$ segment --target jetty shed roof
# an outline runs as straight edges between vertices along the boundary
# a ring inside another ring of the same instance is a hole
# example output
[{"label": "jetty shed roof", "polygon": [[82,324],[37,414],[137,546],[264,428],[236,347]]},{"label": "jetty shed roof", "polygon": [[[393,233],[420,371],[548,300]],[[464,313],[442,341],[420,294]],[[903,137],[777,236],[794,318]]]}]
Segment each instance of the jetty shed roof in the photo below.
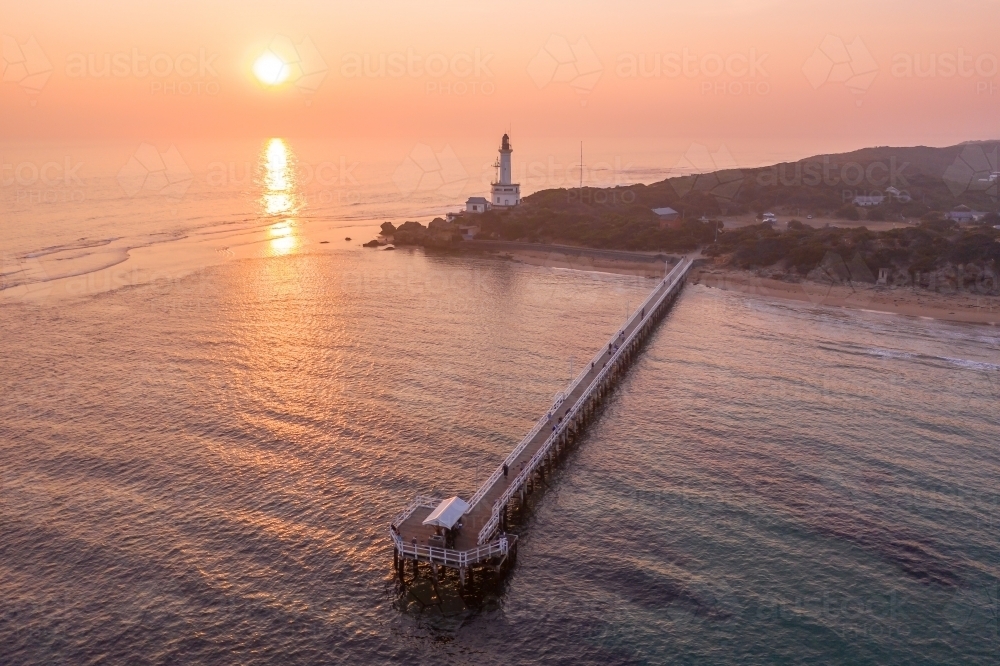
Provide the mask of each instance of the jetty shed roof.
[{"label": "jetty shed roof", "polygon": [[469,505],[457,496],[455,496],[444,500],[435,508],[427,518],[422,521],[422,525],[434,525],[450,529],[454,526],[465,512],[469,509]]}]

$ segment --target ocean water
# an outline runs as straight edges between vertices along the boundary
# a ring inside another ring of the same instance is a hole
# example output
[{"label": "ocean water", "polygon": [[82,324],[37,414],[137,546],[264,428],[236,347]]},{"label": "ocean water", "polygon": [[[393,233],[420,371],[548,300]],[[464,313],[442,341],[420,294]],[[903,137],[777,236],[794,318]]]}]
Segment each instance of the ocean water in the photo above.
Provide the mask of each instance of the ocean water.
[{"label": "ocean water", "polygon": [[[344,227],[370,231],[382,215],[407,204],[390,197],[353,214],[281,199],[265,171],[257,186],[203,202],[181,200],[174,237],[112,266],[60,277],[51,254],[40,280],[6,272],[0,319],[0,662],[6,663],[761,663],[995,663],[1000,647],[1000,490],[1000,336],[995,329],[766,300],[695,286],[688,286],[598,417],[521,518],[519,558],[503,581],[480,577],[464,598],[450,577],[433,589],[425,572],[400,584],[393,569],[387,523],[416,492],[470,494],[652,286],[649,280],[415,250],[367,250],[340,240]],[[77,208],[47,211],[54,226],[24,231],[6,247],[21,267],[42,248],[157,233],[166,223],[136,222],[140,231],[90,233]],[[154,205],[114,193],[108,184],[107,214],[132,219],[124,207]],[[206,234],[230,208],[226,198],[245,206],[222,235]],[[11,208],[19,222],[43,219],[34,208]],[[115,268],[131,271],[133,282],[115,283]]]}]

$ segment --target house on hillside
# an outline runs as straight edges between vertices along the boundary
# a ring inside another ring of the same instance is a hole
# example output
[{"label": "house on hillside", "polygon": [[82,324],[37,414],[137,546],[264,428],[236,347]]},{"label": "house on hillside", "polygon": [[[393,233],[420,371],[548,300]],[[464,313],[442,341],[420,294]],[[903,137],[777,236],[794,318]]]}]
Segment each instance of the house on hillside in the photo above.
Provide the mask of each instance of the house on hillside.
[{"label": "house on hillside", "polygon": [[863,195],[855,196],[852,203],[856,206],[863,207],[875,207],[881,205],[884,201],[886,197],[880,194],[878,195]]},{"label": "house on hillside", "polygon": [[670,207],[653,208],[652,211],[657,217],[659,221],[659,226],[661,229],[666,228],[670,228],[678,226],[680,222],[680,215],[678,211]]},{"label": "house on hillside", "polygon": [[670,207],[653,208],[652,210],[661,221],[672,221],[678,219],[680,215],[677,211]]},{"label": "house on hillside", "polygon": [[980,211],[975,211],[964,205],[959,205],[951,211],[946,214],[946,218],[961,223],[966,223],[977,222],[983,218],[988,213]]}]

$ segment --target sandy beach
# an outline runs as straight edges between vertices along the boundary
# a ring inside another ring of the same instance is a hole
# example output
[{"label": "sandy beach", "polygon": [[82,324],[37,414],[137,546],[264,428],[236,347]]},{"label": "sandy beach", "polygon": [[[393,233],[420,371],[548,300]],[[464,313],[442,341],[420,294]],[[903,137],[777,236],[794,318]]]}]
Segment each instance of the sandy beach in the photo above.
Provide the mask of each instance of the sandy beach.
[{"label": "sandy beach", "polygon": [[748,271],[713,268],[697,268],[690,273],[689,283],[765,297],[785,299],[824,305],[938,319],[957,322],[987,324],[995,325],[1000,323],[1000,297],[967,292],[941,293],[920,289],[856,284],[852,286],[827,284],[809,281],[790,282],[760,277]]},{"label": "sandy beach", "polygon": [[[864,284],[834,285],[804,280],[791,282],[757,276],[753,272],[712,267],[700,267],[692,270],[688,283],[768,298],[775,298],[816,304],[967,323],[1000,325],[1000,296],[964,292],[944,293],[901,287],[889,287]],[[584,248],[571,252],[540,245],[538,249],[514,249],[490,253],[499,258],[540,266],[661,278],[665,268],[652,255],[634,253],[635,258],[603,256],[599,250],[589,252]]]},{"label": "sandy beach", "polygon": [[660,253],[648,253],[542,244],[533,244],[517,242],[478,242],[459,245],[462,252],[470,251],[486,253],[494,257],[527,264],[584,271],[622,274],[656,278],[663,277],[668,267],[677,261],[679,257]]},{"label": "sandy beach", "polygon": [[518,262],[527,264],[586,271],[622,274],[655,278],[664,276],[664,265],[647,261],[631,261],[589,256],[576,256],[564,254],[558,252],[536,251],[499,252],[499,257]]}]

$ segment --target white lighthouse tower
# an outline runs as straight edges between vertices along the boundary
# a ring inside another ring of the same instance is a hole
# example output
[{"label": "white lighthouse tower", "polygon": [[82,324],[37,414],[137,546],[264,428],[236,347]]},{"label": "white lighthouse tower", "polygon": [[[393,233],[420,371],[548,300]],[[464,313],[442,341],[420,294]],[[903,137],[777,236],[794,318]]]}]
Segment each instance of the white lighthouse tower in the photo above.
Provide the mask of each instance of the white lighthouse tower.
[{"label": "white lighthouse tower", "polygon": [[520,184],[512,183],[511,172],[511,148],[508,135],[504,133],[499,151],[500,158],[496,166],[499,170],[497,182],[492,183],[491,203],[493,207],[509,207],[517,205],[521,202],[520,191]]}]

